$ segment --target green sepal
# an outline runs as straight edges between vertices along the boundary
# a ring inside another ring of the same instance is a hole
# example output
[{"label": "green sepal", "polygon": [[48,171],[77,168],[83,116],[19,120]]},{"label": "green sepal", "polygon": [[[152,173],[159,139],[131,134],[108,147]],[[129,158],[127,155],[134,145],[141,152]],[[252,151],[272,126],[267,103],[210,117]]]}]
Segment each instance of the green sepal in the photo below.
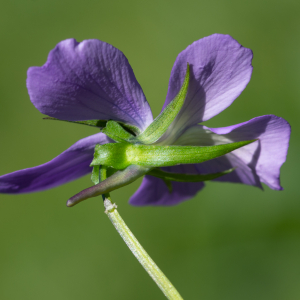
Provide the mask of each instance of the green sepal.
[{"label": "green sepal", "polygon": [[106,126],[107,121],[105,120],[95,120],[77,121],[73,121],[63,120],[51,117],[45,117],[44,120],[55,120],[62,121],[66,122],[79,124],[84,125],[95,127],[102,128]]},{"label": "green sepal", "polygon": [[123,128],[121,125],[114,121],[111,120],[106,123],[106,127],[102,129],[102,132],[108,136],[110,138],[117,142],[122,142],[127,141],[131,139],[134,140],[135,137]]},{"label": "green sepal", "polygon": [[129,132],[133,134],[131,135],[139,135],[141,132],[141,130],[137,127],[133,125],[127,123],[119,122],[121,121],[117,122],[119,124],[125,129]]},{"label": "green sepal", "polygon": [[109,168],[113,168],[119,170],[125,169],[126,167],[130,165],[126,157],[126,149],[132,145],[126,142],[127,143],[110,143],[102,145],[97,144],[95,147],[94,156],[94,158],[90,165],[91,166],[100,165],[104,165]]},{"label": "green sepal", "polygon": [[[100,166],[94,166],[92,172],[91,179],[95,186],[96,185],[100,183],[100,182],[105,180],[108,176],[108,171],[106,167],[104,166],[98,165]],[[110,198],[110,195],[108,194],[103,194],[102,197],[104,202],[105,198]],[[113,174],[112,172],[111,174]]]},{"label": "green sepal", "polygon": [[147,145],[123,143],[112,143],[101,145],[96,145],[95,149],[94,158],[90,166],[99,165],[104,165],[119,170],[124,169],[130,165],[137,165],[150,168],[173,166],[181,164],[194,164],[204,162],[226,154],[251,143],[257,140],[252,140],[248,141],[244,141],[220,145],[210,146],[169,146]]},{"label": "green sepal", "polygon": [[107,178],[111,176],[117,172],[118,170],[111,168],[107,168]]},{"label": "green sepal", "polygon": [[[51,117],[45,117],[44,120],[54,120],[61,121],[78,124],[83,125],[92,126],[90,127],[104,128],[106,125],[108,121],[109,120],[93,120],[77,121],[73,121],[63,120]],[[122,122],[116,122],[119,124],[124,128],[136,135],[140,133],[140,129],[137,127],[133,125],[124,123]]]},{"label": "green sepal", "polygon": [[[160,178],[163,180],[167,187],[170,194],[173,192],[173,187],[171,181],[167,179],[163,178]],[[150,175],[152,174],[147,174]]]},{"label": "green sepal", "polygon": [[100,181],[100,165],[95,165],[97,166],[94,166],[92,171],[91,178],[92,181],[95,185],[99,183]]},{"label": "green sepal", "polygon": [[187,64],[187,68],[185,78],[181,88],[177,95],[165,108],[155,119],[146,129],[143,133],[140,134],[137,138],[141,143],[146,144],[151,144],[157,141],[167,130],[178,114],[184,103],[187,94],[189,83],[189,74],[190,76],[189,64]]},{"label": "green sepal", "polygon": [[186,174],[176,173],[166,172],[159,169],[153,169],[148,172],[147,175],[149,175],[163,179],[165,181],[189,182],[199,182],[211,180],[220,177],[229,173],[230,173],[235,170],[235,168],[231,168],[222,172],[207,174],[200,174],[202,175],[196,174]]}]

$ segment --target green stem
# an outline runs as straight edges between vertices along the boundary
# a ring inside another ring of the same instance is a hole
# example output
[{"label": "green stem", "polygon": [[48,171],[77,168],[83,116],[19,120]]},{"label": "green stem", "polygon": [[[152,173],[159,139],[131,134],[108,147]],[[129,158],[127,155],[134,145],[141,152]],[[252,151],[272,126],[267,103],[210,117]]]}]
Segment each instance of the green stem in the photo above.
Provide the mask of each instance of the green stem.
[{"label": "green stem", "polygon": [[[133,234],[127,226],[119,214],[116,208],[117,208],[116,204],[112,204],[110,194],[106,192],[103,196],[105,211],[111,221],[116,229],[123,239],[131,251],[141,264],[155,282],[159,287],[168,299],[173,300],[183,300],[183,299],[175,288],[168,279],[158,267],[140,244]],[[107,177],[107,168],[104,166],[99,166],[99,182],[104,181]]]},{"label": "green stem", "polygon": [[148,273],[159,287],[167,298],[171,300],[184,300],[172,284],[155,263],[141,245],[127,226],[119,214],[116,208],[117,206],[111,203],[110,199],[108,199],[109,195],[104,202],[105,212],[131,251],[141,264]]}]

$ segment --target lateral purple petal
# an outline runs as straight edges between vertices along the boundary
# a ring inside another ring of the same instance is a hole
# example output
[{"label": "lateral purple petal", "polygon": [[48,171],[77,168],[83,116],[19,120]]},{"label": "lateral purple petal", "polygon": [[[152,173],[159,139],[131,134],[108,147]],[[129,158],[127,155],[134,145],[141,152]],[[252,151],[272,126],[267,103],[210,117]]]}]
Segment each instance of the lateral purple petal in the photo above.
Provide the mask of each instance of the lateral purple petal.
[{"label": "lateral purple petal", "polygon": [[103,133],[99,133],[80,140],[65,151],[52,160],[42,165],[18,171],[1,176],[0,177],[0,193],[16,194],[34,192],[51,188],[71,181],[85,175],[91,172],[92,168],[89,166],[93,158],[94,148],[96,144],[103,144],[111,142]]},{"label": "lateral purple petal", "polygon": [[179,91],[184,79],[188,62],[190,65],[190,79],[188,93],[184,104],[179,115],[172,125],[174,131],[183,130],[188,127],[207,120],[218,114],[230,105],[237,98],[247,85],[251,77],[252,71],[252,67],[251,63],[253,55],[251,50],[243,47],[229,35],[214,34],[194,42],[178,55],[171,72],[168,91],[164,107],[172,101]]},{"label": "lateral purple petal", "polygon": [[261,182],[264,183],[274,190],[281,190],[280,179],[280,168],[286,159],[288,148],[291,129],[289,123],[285,120],[279,117],[272,115],[266,115],[254,118],[246,122],[231,126],[220,128],[210,128],[198,125],[190,128],[176,141],[176,144],[187,145],[212,145],[256,139],[258,139],[258,141],[238,149],[221,157],[196,165],[199,173],[211,173],[223,171],[233,167],[238,167],[235,171],[214,180],[223,181],[238,182],[261,187]]},{"label": "lateral purple petal", "polygon": [[31,67],[28,71],[27,86],[31,101],[41,113],[60,119],[72,121],[97,119],[102,120],[113,120],[131,124],[136,126],[143,130],[152,122],[152,114],[148,103],[127,59],[121,51],[109,44],[98,40],[86,40],[80,43],[73,39],[69,39],[61,42],[50,52],[47,61],[45,65],[41,67]]},{"label": "lateral purple petal", "polygon": [[[195,196],[199,190],[201,190],[204,186],[204,182],[172,182],[173,191],[170,193],[167,186],[163,180],[146,174],[139,188],[131,198],[129,202],[131,205],[138,206],[145,206],[149,205],[154,206],[169,206],[178,204]],[[164,171],[171,172],[185,173],[194,174],[197,172],[194,165],[182,165],[173,167],[163,168]]]}]

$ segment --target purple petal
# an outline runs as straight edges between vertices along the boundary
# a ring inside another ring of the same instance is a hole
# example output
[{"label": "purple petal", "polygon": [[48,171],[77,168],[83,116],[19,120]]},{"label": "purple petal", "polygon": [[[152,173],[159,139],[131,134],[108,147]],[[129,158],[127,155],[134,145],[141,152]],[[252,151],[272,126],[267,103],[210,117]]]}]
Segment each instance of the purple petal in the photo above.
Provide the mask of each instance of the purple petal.
[{"label": "purple petal", "polygon": [[87,174],[93,169],[89,166],[93,158],[94,148],[96,144],[104,144],[111,141],[102,133],[97,133],[97,134],[81,139],[65,151],[52,160],[42,165],[18,171],[4,175],[0,177],[0,193],[6,193],[13,194],[34,192],[52,188],[78,178]]},{"label": "purple petal", "polygon": [[31,67],[28,71],[27,86],[31,101],[40,112],[55,118],[72,121],[97,119],[106,120],[111,119],[131,124],[136,126],[143,130],[152,122],[152,114],[148,103],[128,61],[122,52],[111,45],[98,40],[86,40],[80,43],[73,39],[69,39],[61,42],[50,52],[47,61],[45,65],[41,67]]},{"label": "purple petal", "polygon": [[280,168],[285,161],[289,144],[290,130],[290,126],[287,121],[279,117],[272,115],[265,115],[250,120],[246,122],[231,126],[220,128],[210,128],[198,125],[190,128],[176,141],[176,144],[187,145],[213,145],[255,139],[259,139],[258,141],[238,149],[221,157],[196,165],[199,173],[211,173],[223,171],[233,167],[238,167],[235,171],[214,180],[223,181],[238,182],[261,187],[261,182],[276,190],[281,190],[280,179]]},{"label": "purple petal", "polygon": [[[138,206],[152,205],[153,206],[171,205],[175,205],[181,202],[189,199],[195,196],[199,190],[201,190],[204,186],[204,182],[190,182],[186,183],[182,182],[172,182],[173,190],[171,194],[163,180],[149,175],[146,175],[143,180],[142,184],[139,188],[131,198],[129,202],[131,205]],[[163,167],[164,171],[173,172],[194,174],[198,172],[197,171],[194,165],[182,165],[180,166],[164,168]]]},{"label": "purple petal", "polygon": [[171,72],[168,91],[165,103],[163,108],[172,101],[179,91],[184,79],[188,62],[190,65],[190,79],[188,93],[183,107],[180,113],[172,125],[172,132],[180,132],[190,126],[207,120],[218,114],[230,105],[237,98],[247,85],[251,77],[252,70],[251,61],[253,56],[251,50],[243,47],[229,35],[215,34],[194,42],[178,55]]}]

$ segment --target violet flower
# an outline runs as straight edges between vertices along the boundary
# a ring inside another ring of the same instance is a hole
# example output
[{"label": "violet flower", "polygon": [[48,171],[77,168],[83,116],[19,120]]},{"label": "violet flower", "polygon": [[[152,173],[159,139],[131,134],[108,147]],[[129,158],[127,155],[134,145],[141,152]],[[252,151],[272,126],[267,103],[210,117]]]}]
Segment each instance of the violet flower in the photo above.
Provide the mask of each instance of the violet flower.
[{"label": "violet flower", "polygon": [[[286,158],[290,133],[290,127],[287,121],[274,115],[260,116],[240,124],[219,128],[210,128],[199,124],[218,114],[230,105],[239,95],[249,82],[252,71],[252,51],[241,46],[238,42],[228,35],[215,34],[195,42],[179,54],[172,69],[167,96],[163,109],[178,93],[184,80],[187,62],[190,66],[190,77],[188,91],[183,107],[167,131],[155,144],[162,145],[182,145],[205,146],[216,145],[248,140],[259,139],[250,144],[225,155],[199,164],[187,164],[164,168],[165,171],[192,174],[203,174],[221,172],[236,167],[234,171],[214,180],[247,184],[262,188],[261,182],[276,190],[281,190],[279,175],[281,166]],[[126,58],[121,51],[106,43],[98,40],[87,40],[80,43],[73,39],[60,42],[50,53],[46,64],[41,67],[31,67],[28,71],[27,86],[31,101],[40,112],[57,119],[72,121],[95,120],[112,120],[133,126],[142,133],[153,120],[151,110],[140,86]],[[0,177],[0,192],[13,194],[33,192],[48,189],[65,183],[92,172],[90,165],[96,144],[104,144],[112,142],[105,134],[100,132],[79,141],[51,161],[39,166],[14,172]],[[172,193],[163,180],[146,174],[140,187],[130,199],[131,205],[173,205],[192,197],[205,186],[202,182],[172,182]]]}]

